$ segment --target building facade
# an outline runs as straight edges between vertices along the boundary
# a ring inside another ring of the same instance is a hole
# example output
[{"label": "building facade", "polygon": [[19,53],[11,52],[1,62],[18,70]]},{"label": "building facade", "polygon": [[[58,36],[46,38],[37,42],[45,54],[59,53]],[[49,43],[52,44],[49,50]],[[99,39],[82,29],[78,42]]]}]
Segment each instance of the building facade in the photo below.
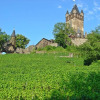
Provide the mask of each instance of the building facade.
[{"label": "building facade", "polygon": [[48,45],[57,47],[58,45],[58,43],[55,43],[54,40],[49,40],[44,38],[42,39],[35,45],[36,49],[41,48],[42,48]]},{"label": "building facade", "polygon": [[4,44],[2,48],[2,52],[10,53],[14,53],[15,49],[16,49],[15,44],[16,46],[16,39],[15,30],[13,30],[13,33],[12,33],[10,41],[9,41],[5,43]]},{"label": "building facade", "polygon": [[70,25],[74,30],[76,34],[76,37],[83,38],[84,36],[84,14],[82,9],[80,13],[79,10],[77,6],[78,5],[74,5],[74,7],[73,7],[71,12],[69,13],[67,10],[66,17],[66,23]]}]

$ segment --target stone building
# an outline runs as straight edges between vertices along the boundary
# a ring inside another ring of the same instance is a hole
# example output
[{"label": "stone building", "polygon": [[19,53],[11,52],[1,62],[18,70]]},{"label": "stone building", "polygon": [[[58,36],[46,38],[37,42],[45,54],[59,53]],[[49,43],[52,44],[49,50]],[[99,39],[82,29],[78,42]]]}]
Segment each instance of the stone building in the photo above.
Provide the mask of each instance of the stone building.
[{"label": "stone building", "polygon": [[73,28],[76,33],[75,37],[83,38],[84,36],[84,14],[82,9],[80,13],[79,10],[76,4],[75,3],[74,7],[73,7],[71,12],[69,13],[67,10],[66,17],[66,23],[67,23]]},{"label": "stone building", "polygon": [[35,45],[36,49],[45,47],[45,46],[49,45],[57,47],[59,45],[56,43],[54,43],[54,40],[49,40],[44,38],[42,39]]},{"label": "stone building", "polygon": [[35,47],[34,45],[30,45],[30,46],[24,49],[22,48],[16,48],[16,51],[13,53],[24,54],[30,54],[32,52],[34,52],[32,51],[36,48]]},{"label": "stone building", "polygon": [[16,41],[15,30],[13,30],[10,41],[6,42],[3,46],[2,52],[10,53],[14,53],[15,49],[16,51],[15,44],[16,46]]},{"label": "stone building", "polygon": [[35,50],[35,46],[33,45],[30,46],[24,49],[22,48],[16,48],[16,39],[15,30],[13,30],[13,32],[11,36],[11,38],[8,42],[4,43],[3,48],[2,46],[2,51],[0,52],[12,53],[25,54],[30,54],[33,50],[34,48]]}]

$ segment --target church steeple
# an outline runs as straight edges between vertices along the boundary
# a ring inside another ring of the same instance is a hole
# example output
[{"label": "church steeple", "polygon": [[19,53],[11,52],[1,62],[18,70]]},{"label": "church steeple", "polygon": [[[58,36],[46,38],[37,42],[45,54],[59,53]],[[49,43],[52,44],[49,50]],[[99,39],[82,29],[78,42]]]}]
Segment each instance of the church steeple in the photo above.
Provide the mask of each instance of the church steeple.
[{"label": "church steeple", "polygon": [[16,43],[16,39],[15,30],[13,30],[11,37],[10,43],[15,47]]},{"label": "church steeple", "polygon": [[12,33],[11,37],[15,37],[15,28]]}]

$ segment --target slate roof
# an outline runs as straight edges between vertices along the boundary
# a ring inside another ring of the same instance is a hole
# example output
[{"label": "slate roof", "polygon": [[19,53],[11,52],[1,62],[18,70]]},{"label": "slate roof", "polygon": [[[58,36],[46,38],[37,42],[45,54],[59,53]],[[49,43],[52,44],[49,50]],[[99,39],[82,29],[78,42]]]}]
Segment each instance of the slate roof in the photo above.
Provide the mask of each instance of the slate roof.
[{"label": "slate roof", "polygon": [[11,37],[15,37],[15,30],[13,30]]},{"label": "slate roof", "polygon": [[43,38],[34,46],[36,46],[43,40],[45,40],[51,42],[51,41],[45,38]]},{"label": "slate roof", "polygon": [[78,8],[76,4],[75,4],[71,12],[72,15],[74,9],[75,10],[77,10],[75,11],[79,14],[80,13]]},{"label": "slate roof", "polygon": [[83,13],[83,10],[81,10],[81,13]]},{"label": "slate roof", "polygon": [[67,14],[69,14],[68,9],[66,13]]}]

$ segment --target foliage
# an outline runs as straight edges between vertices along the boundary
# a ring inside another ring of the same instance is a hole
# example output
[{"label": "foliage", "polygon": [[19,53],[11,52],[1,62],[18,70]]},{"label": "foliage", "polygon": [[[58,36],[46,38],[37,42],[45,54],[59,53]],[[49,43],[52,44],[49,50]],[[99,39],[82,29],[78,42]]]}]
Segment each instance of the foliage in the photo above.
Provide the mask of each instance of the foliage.
[{"label": "foliage", "polygon": [[16,37],[16,47],[23,48],[25,48],[29,42],[30,40],[26,37],[20,34],[17,34]]},{"label": "foliage", "polygon": [[10,36],[8,35],[4,32],[2,32],[1,28],[0,30],[0,51],[2,48],[3,44],[10,40]]},{"label": "foliage", "polygon": [[71,44],[71,41],[69,37],[67,36],[71,34],[75,34],[75,33],[72,28],[72,27],[69,26],[71,25],[64,23],[58,23],[54,25],[54,28],[53,33],[55,38],[55,42],[56,42],[61,46],[65,48],[68,47],[66,46]]},{"label": "foliage", "polygon": [[44,50],[49,51],[57,49],[56,48],[56,47],[48,45],[49,46],[44,47]]},{"label": "foliage", "polygon": [[[58,54],[34,54],[30,55],[18,54],[11,54],[13,55],[8,54],[4,55],[0,55],[0,100],[91,100],[100,100],[100,95],[99,97],[100,89],[100,65],[100,61],[93,63],[92,63],[91,67],[87,66],[86,68],[83,64],[83,58],[67,58],[59,57],[60,53]],[[70,63],[67,62],[69,61]]]},{"label": "foliage", "polygon": [[74,52],[78,52],[77,47],[78,46],[72,45],[68,46],[67,46],[66,50],[74,53]]},{"label": "foliage", "polygon": [[71,40],[70,39],[66,34],[62,33],[57,33],[59,34],[55,34],[55,42],[59,44],[59,46],[63,46],[61,47],[66,48],[68,43],[70,43]]},{"label": "foliage", "polygon": [[0,27],[0,35],[5,34],[6,34],[6,32],[2,32],[2,29]]},{"label": "foliage", "polygon": [[38,48],[37,51],[41,51],[52,52],[65,52],[66,50],[62,47],[58,46],[58,47],[47,45],[49,46],[47,46],[43,48]]},{"label": "foliage", "polygon": [[100,60],[100,52],[94,51],[91,52],[90,51],[84,61],[84,65],[89,65],[93,62],[99,60]]},{"label": "foliage", "polygon": [[82,45],[81,46],[80,45],[78,49],[81,50],[82,53],[86,56],[84,60],[84,64],[86,65],[90,65],[93,61],[100,60],[100,53],[99,55],[100,49],[100,27],[96,28],[94,31],[93,30],[91,34],[88,34],[88,38],[87,36],[88,41]]}]

